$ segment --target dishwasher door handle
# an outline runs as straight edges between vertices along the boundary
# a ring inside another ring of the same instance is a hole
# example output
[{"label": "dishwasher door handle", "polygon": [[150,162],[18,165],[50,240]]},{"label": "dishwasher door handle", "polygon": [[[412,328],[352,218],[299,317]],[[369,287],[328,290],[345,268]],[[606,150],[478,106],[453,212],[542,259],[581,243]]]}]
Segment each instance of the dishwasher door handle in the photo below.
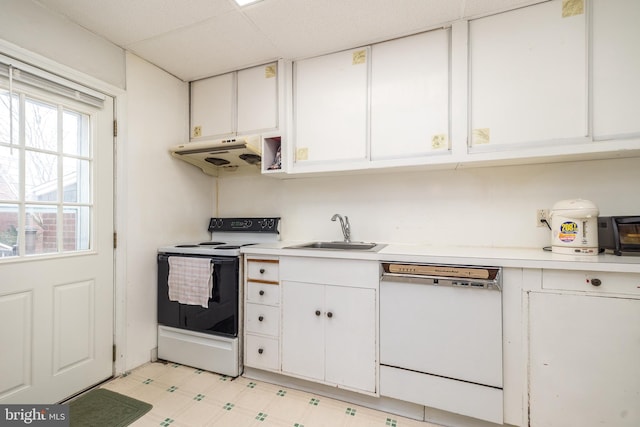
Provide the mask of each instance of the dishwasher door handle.
[{"label": "dishwasher door handle", "polygon": [[384,272],[381,279],[381,283],[387,283],[398,282],[419,285],[444,286],[456,287],[485,290],[501,291],[500,273],[493,279],[481,279],[465,277],[436,276],[434,275],[420,275],[401,273],[394,273]]}]

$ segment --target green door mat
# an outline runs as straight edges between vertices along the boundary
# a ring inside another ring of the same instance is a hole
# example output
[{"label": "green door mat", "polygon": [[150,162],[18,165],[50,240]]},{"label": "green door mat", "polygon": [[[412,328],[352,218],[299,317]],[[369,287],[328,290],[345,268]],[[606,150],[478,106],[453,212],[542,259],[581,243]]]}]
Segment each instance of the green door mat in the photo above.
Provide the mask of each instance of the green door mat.
[{"label": "green door mat", "polygon": [[123,427],[129,425],[149,411],[153,405],[117,393],[106,389],[95,389],[81,396],[69,404],[70,422],[70,427]]}]

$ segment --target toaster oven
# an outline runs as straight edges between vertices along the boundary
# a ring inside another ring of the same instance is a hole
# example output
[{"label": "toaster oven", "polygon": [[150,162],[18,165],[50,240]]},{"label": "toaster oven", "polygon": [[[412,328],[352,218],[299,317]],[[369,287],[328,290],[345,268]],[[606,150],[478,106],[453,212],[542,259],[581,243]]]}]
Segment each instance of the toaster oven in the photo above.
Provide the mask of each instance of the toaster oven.
[{"label": "toaster oven", "polygon": [[608,217],[598,217],[598,238],[599,246],[607,253],[612,253],[616,255],[631,254],[640,255],[640,216],[612,216]]}]

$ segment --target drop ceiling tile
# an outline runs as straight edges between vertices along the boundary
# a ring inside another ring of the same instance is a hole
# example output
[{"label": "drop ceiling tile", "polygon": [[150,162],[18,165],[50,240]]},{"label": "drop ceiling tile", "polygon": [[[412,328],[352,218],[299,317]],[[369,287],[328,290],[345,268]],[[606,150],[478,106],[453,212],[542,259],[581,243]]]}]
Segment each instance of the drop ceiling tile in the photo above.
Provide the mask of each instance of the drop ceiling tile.
[{"label": "drop ceiling tile", "polygon": [[506,11],[507,10],[521,7],[537,3],[540,3],[545,0],[469,0],[465,2],[464,16],[469,18]]},{"label": "drop ceiling tile", "polygon": [[300,0],[265,0],[244,12],[256,25],[280,50],[282,55],[292,59],[349,48],[368,43],[408,34],[458,19],[462,10],[461,2],[450,0],[362,0],[336,1]]},{"label": "drop ceiling tile", "polygon": [[49,9],[65,16],[71,20],[118,45],[126,45],[156,36],[224,14],[236,9],[229,0],[83,0],[37,0]]},{"label": "drop ceiling tile", "polygon": [[183,80],[188,81],[219,74],[241,68],[278,59],[278,53],[274,46],[242,14],[231,12],[189,27],[177,30],[155,38],[127,45],[126,48]]}]

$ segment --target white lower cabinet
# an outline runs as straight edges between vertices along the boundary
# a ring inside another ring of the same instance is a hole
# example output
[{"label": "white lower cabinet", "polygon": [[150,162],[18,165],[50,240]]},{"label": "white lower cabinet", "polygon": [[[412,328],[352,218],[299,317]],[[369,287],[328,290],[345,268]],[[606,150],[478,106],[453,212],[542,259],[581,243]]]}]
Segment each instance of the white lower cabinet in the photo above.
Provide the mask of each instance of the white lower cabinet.
[{"label": "white lower cabinet", "polygon": [[273,338],[251,334],[246,337],[246,350],[245,366],[275,371],[279,370],[280,363],[279,354],[279,342],[277,338]]},{"label": "white lower cabinet", "polygon": [[375,392],[375,293],[374,289],[365,289],[294,282],[283,282],[283,307],[282,366],[283,372],[295,374],[307,378],[355,389]]},{"label": "white lower cabinet", "polygon": [[[585,274],[577,272],[556,272],[545,276],[543,273],[543,288],[560,288],[559,277],[567,284],[567,290],[530,292],[528,297],[529,317],[529,407],[531,427],[586,427],[595,426],[628,427],[640,425],[640,313],[640,275],[624,275],[626,280],[610,283],[610,279],[619,279],[620,273],[603,273],[591,275],[591,280],[585,280]],[[617,293],[607,294],[598,290],[612,284]],[[575,291],[576,283],[582,283],[585,291],[589,293]],[[594,279],[601,283],[594,287]],[[624,290],[625,281],[629,284]]]},{"label": "white lower cabinet", "polygon": [[[282,373],[351,390],[373,394],[377,392],[377,295],[378,262],[295,258],[284,258],[281,262],[282,286]],[[286,280],[288,276],[295,280]]]},{"label": "white lower cabinet", "polygon": [[278,259],[247,258],[245,268],[247,274],[245,285],[244,322],[245,337],[244,360],[245,366],[273,371],[280,371],[279,339],[280,333],[280,290],[278,272]]}]

